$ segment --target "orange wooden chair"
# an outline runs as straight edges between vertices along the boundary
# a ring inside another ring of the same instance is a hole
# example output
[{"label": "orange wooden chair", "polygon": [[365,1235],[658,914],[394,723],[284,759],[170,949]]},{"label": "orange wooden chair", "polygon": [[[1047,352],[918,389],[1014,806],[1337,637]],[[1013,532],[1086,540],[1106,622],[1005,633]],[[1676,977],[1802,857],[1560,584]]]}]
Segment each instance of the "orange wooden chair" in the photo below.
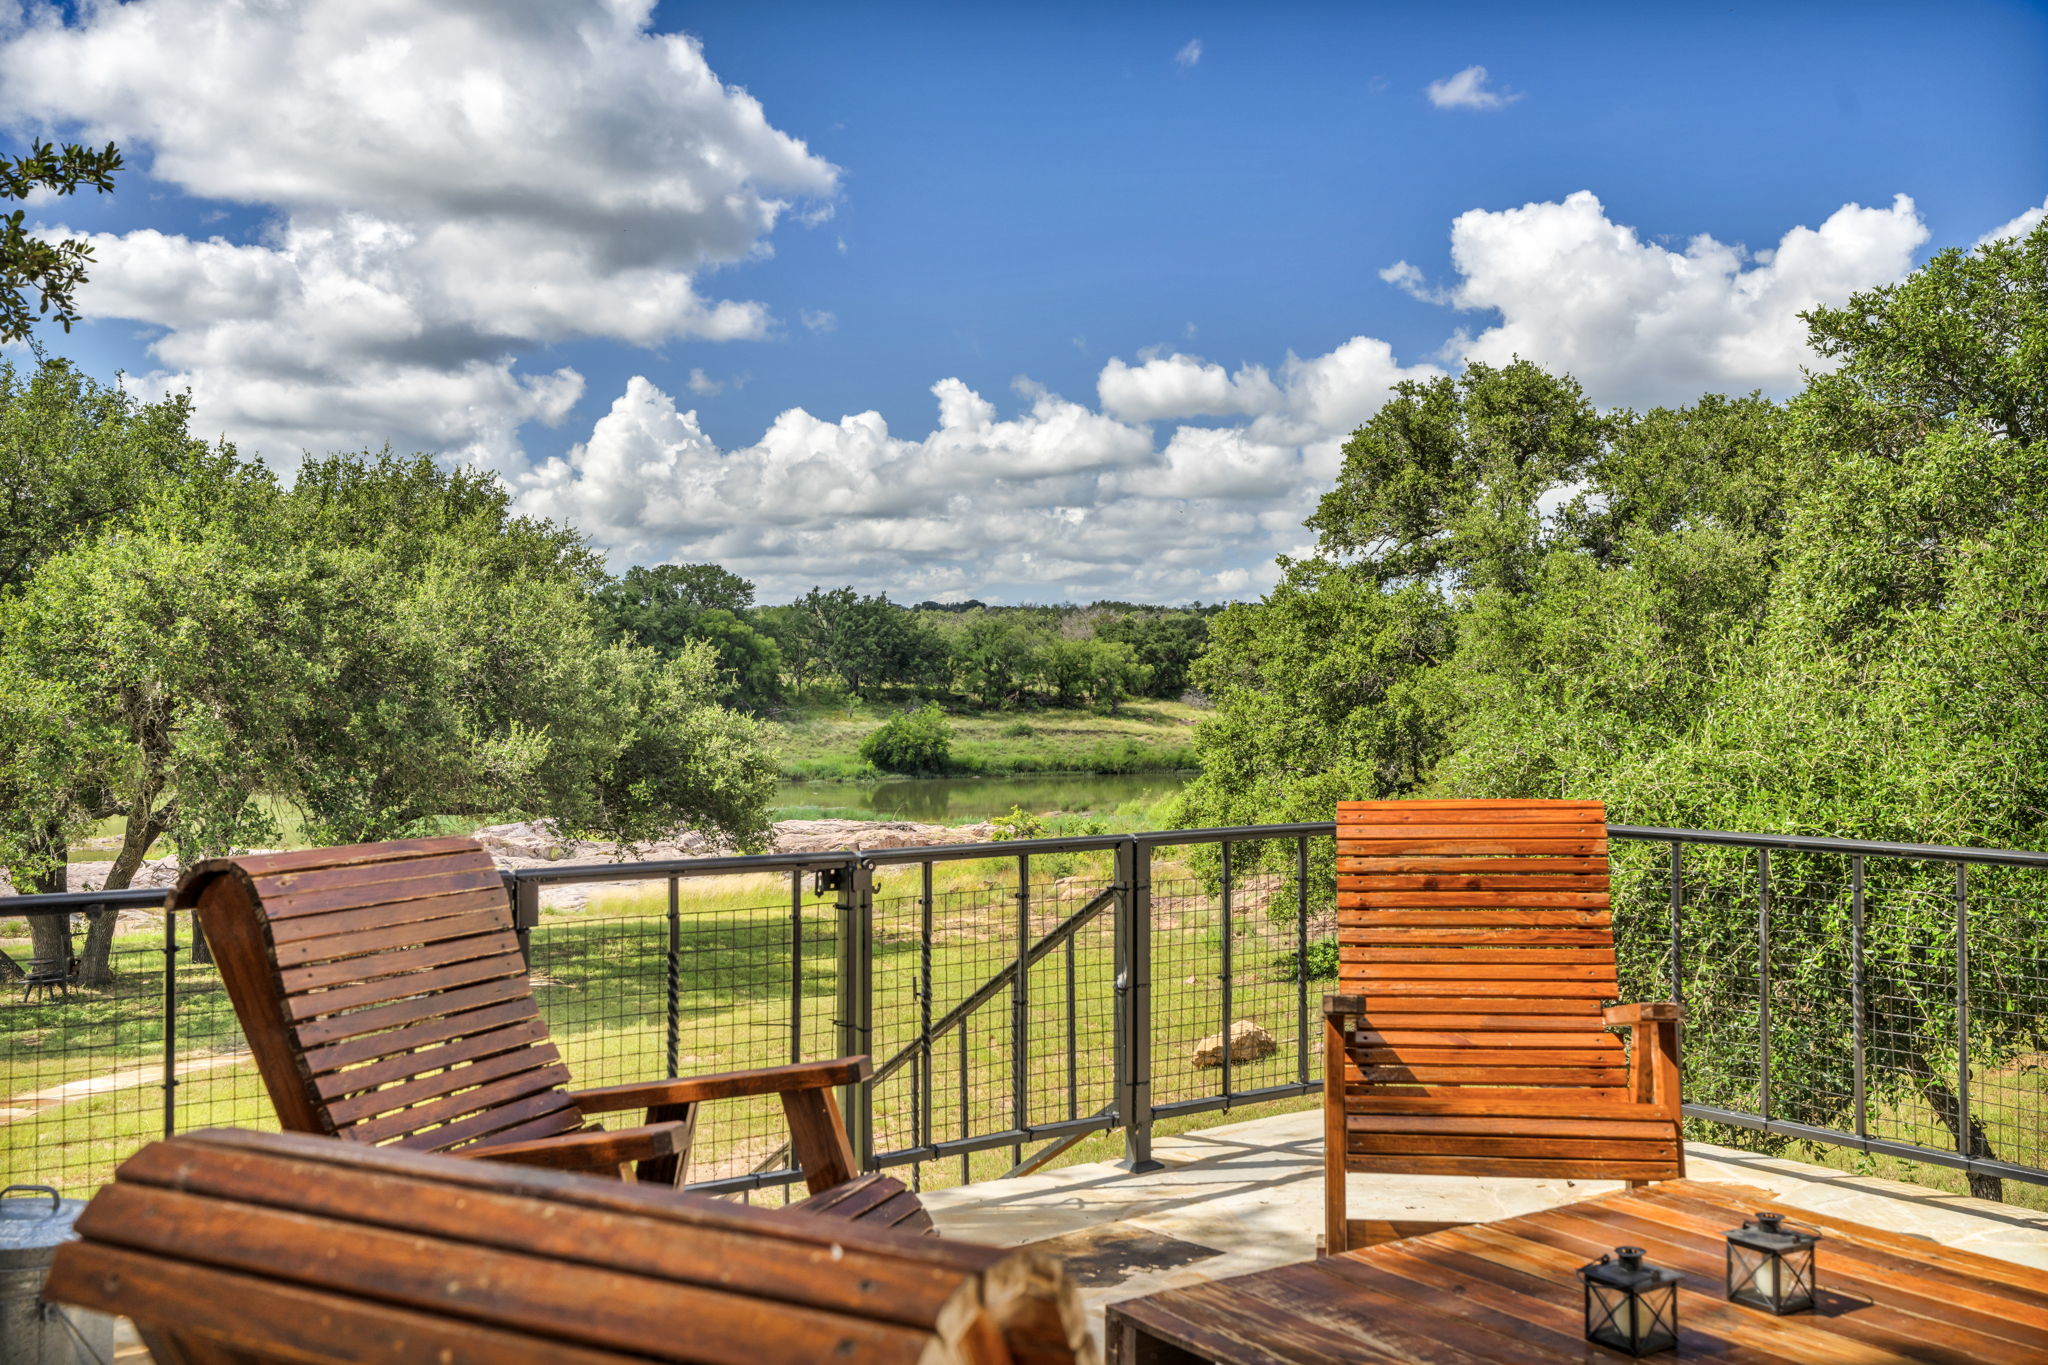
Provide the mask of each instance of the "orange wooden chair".
[{"label": "orange wooden chair", "polygon": [[[1474,801],[1340,802],[1337,817],[1340,990],[1324,1000],[1325,1246],[1330,1253],[1454,1225],[1347,1218],[1346,1172],[1625,1180],[1633,1184],[1683,1177],[1676,1003],[1604,1006],[1618,995],[1604,807],[1596,801]],[[1628,1049],[1610,1028],[1632,1030]]]},{"label": "orange wooden chair", "polygon": [[182,1365],[630,1365],[657,1362],[698,1365],[1097,1365],[1074,1283],[1054,1258],[753,1207],[657,1187],[284,1134],[213,1130],[153,1143],[124,1163],[76,1220],[77,1239],[58,1249],[44,1293],[49,1300],[130,1317],[157,1362]]},{"label": "orange wooden chair", "polygon": [[[770,1094],[781,1097],[796,1158],[818,1208],[841,1218],[930,1230],[930,1219],[915,1196],[890,1176],[859,1174],[832,1090],[870,1074],[865,1056],[574,1091],[533,996],[501,875],[481,847],[467,838],[438,838],[203,861],[184,874],[169,904],[194,908],[283,1128],[418,1150],[681,1185],[699,1103]],[[606,1132],[590,1116],[644,1110],[639,1125]]]}]

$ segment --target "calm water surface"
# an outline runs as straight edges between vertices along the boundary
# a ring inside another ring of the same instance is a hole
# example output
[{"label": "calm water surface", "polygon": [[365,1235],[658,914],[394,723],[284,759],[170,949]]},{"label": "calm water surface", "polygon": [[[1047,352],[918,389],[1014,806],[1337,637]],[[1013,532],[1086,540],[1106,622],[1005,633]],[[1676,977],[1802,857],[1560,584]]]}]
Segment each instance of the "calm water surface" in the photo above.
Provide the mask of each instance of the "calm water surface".
[{"label": "calm water surface", "polygon": [[1129,803],[1151,804],[1179,790],[1193,774],[1185,772],[1127,774],[1057,774],[946,778],[892,779],[869,782],[785,782],[778,786],[773,803],[778,809],[858,810],[879,818],[940,822],[988,819],[1019,806],[1028,811],[1108,812]]}]

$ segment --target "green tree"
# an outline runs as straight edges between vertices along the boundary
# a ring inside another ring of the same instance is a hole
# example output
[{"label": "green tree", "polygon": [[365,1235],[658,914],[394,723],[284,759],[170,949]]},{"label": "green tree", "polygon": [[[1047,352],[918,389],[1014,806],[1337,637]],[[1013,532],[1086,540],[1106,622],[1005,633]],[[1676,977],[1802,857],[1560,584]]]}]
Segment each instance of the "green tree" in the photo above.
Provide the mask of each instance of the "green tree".
[{"label": "green tree", "polygon": [[1208,639],[1208,617],[1194,611],[1132,611],[1108,619],[1097,626],[1094,634],[1099,640],[1130,645],[1137,660],[1149,673],[1140,695],[1176,699],[1189,689],[1191,670]]},{"label": "green tree", "polygon": [[618,581],[604,584],[595,595],[610,638],[634,640],[672,658],[693,642],[709,643],[716,652],[725,680],[721,700],[757,712],[775,704],[781,697],[782,653],[775,639],[749,621],[755,585],[715,564],[630,567]]},{"label": "green tree", "polygon": [[[25,210],[17,209],[0,222],[0,343],[26,340],[37,317],[50,315],[68,332],[78,316],[74,307],[74,291],[86,281],[86,268],[93,258],[89,244],[74,238],[53,244],[31,235],[24,225]],[[122,168],[122,156],[113,142],[98,151],[72,143],[59,148],[39,139],[23,157],[0,157],[0,197],[20,201],[39,188],[67,196],[86,184],[103,193],[112,191],[114,173]],[[31,313],[26,292],[37,294],[36,309]]]},{"label": "green tree", "polygon": [[943,772],[950,766],[952,727],[937,704],[927,703],[917,709],[894,716],[864,738],[860,746],[861,757],[884,771],[908,774],[927,774]]},{"label": "green tree", "polygon": [[[0,603],[0,675],[20,681],[0,707],[0,727],[32,740],[29,760],[0,771],[0,780],[46,794],[41,804],[0,809],[0,861],[34,873],[52,809],[65,821],[120,817],[125,833],[108,886],[123,887],[159,838],[188,858],[276,838],[272,801],[297,807],[310,838],[335,843],[419,833],[449,816],[530,815],[631,842],[693,825],[753,843],[763,835],[774,770],[760,726],[717,705],[723,680],[714,648],[694,641],[670,656],[603,636],[591,598],[602,569],[576,533],[510,513],[507,492],[490,476],[385,454],[310,460],[291,489],[279,490],[259,466],[236,466],[223,476],[161,484],[136,514],[45,559],[18,594]],[[92,982],[107,969],[92,926],[81,976]]]},{"label": "green tree", "polygon": [[[1272,594],[1218,615],[1195,677],[1218,704],[1196,740],[1204,772],[1182,798],[1187,824],[1326,817],[1335,799],[1402,795],[1602,798],[1616,822],[2019,848],[2048,842],[2048,415],[2048,227],[2019,239],[1939,255],[1905,281],[1807,315],[1814,350],[1829,362],[1790,403],[1709,396],[1688,408],[1594,415],[1571,383],[1519,364],[1403,388],[1346,446],[1342,474],[1309,523],[1321,536],[1318,558],[1287,564]],[[1934,1116],[1961,1150],[1993,1157],[1999,1142],[2039,1142],[1962,1103],[1955,1077],[2048,1046],[2048,1001],[2037,992],[2040,890],[2006,869],[1972,873],[1972,1057],[1958,1058],[1951,871],[1871,860],[1866,966],[1873,1009],[1866,1081],[1875,1102]],[[1849,1127],[1849,900],[1841,859],[1773,858],[1773,1112],[1818,1126]],[[1740,857],[1693,849],[1686,870],[1688,1092],[1708,1103],[1746,1104],[1755,1082],[1756,870]],[[1657,913],[1667,872],[1642,849],[1617,851],[1616,904]],[[1656,992],[1662,945],[1624,934],[1624,974],[1636,990]],[[1973,1192],[1996,1198],[1998,1181],[1973,1175]]]}]

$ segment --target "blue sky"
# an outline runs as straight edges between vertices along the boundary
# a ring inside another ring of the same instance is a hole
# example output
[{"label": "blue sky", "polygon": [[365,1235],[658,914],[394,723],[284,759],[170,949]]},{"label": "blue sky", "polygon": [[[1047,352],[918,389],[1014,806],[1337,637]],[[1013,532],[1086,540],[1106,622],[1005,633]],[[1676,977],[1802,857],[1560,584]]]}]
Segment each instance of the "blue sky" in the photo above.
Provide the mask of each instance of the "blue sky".
[{"label": "blue sky", "polygon": [[1334,470],[1337,446],[1398,379],[1519,352],[1580,375],[1602,403],[1685,402],[1706,389],[1797,386],[1797,309],[1893,278],[1943,245],[1967,246],[2048,200],[2048,5],[1740,7],[1646,14],[1640,7],[1016,7],[725,6],[312,4],[263,14],[196,0],[140,0],[63,15],[34,8],[0,38],[0,106],[15,131],[119,138],[132,166],[114,197],[37,205],[47,223],[102,235],[89,325],[46,342],[96,372],[192,390],[202,424],[288,468],[301,447],[420,447],[498,467],[530,510],[575,521],[624,562],[714,557],[757,578],[770,600],[824,581],[919,597],[1209,599],[1258,592]]}]

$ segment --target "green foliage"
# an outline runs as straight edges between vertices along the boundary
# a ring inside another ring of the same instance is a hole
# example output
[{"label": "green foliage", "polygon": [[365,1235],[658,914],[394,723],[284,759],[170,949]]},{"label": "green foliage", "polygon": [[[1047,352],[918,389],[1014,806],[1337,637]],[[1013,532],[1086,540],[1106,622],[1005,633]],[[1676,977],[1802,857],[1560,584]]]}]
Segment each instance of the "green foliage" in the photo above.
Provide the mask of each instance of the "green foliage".
[{"label": "green foliage", "polygon": [[[1185,825],[1328,818],[1335,799],[1429,796],[1602,798],[1615,822],[2026,848],[2048,844],[2048,337],[2048,227],[2022,239],[1941,254],[1905,281],[1807,315],[1814,348],[1832,364],[1789,403],[1709,396],[1684,409],[1596,414],[1573,383],[1520,363],[1401,388],[1345,446],[1343,472],[1308,523],[1320,536],[1317,557],[1284,565],[1272,594],[1217,615],[1194,679],[1217,704],[1196,738],[1203,769],[1173,813]],[[1838,1039],[1845,1034],[1847,898],[1838,866],[1790,857],[1773,863],[1774,898],[1806,911],[1779,930],[1788,998],[1772,1083],[1788,1117],[1848,1127]],[[1873,958],[1914,963],[1921,978],[1890,987],[1892,1043],[1871,1061],[1873,1093],[1923,1106],[1970,1150],[1990,1150],[1981,1120],[1968,1133],[1951,1091],[1954,979],[1916,947],[1949,934],[1942,871],[1872,867],[1887,909],[1871,923]],[[1753,1038],[1718,1035],[1707,1020],[1754,1009],[1754,872],[1701,859],[1688,904],[1688,1086],[1709,1099],[1755,1066]],[[2043,1046],[2039,999],[2000,992],[2036,974],[2021,945],[2038,940],[2037,907],[1985,892],[2011,921],[1973,955],[1974,1042],[1989,1058]],[[1662,870],[1617,861],[1617,900],[1651,897]],[[1624,967],[1653,990],[1653,956]]]},{"label": "green foliage", "polygon": [[998,841],[1007,841],[1043,837],[1047,831],[1045,822],[1034,814],[1026,811],[1020,806],[1013,806],[1009,814],[994,817],[991,822],[995,828],[992,838]]},{"label": "green foliage", "polygon": [[619,580],[602,585],[594,596],[610,638],[633,640],[673,659],[693,643],[709,643],[715,654],[722,678],[717,694],[724,703],[759,712],[782,700],[782,653],[774,638],[750,621],[754,584],[715,564],[630,567]]},{"label": "green foliage", "polygon": [[869,735],[860,746],[861,757],[883,771],[910,774],[942,773],[949,767],[953,731],[942,710],[933,702],[917,709],[893,717]]},{"label": "green foliage", "polygon": [[1309,941],[1305,953],[1288,954],[1283,961],[1283,968],[1289,979],[1313,980],[1333,980],[1337,978],[1339,967],[1339,943],[1333,936]]},{"label": "green foliage", "polygon": [[66,836],[92,820],[121,819],[125,833],[108,886],[122,887],[159,837],[188,858],[276,840],[276,800],[298,812],[307,838],[336,843],[422,833],[452,816],[551,816],[570,828],[635,841],[689,826],[719,830],[746,844],[763,835],[774,769],[761,727],[718,706],[722,670],[711,645],[691,641],[669,654],[603,637],[590,595],[604,579],[597,559],[573,530],[511,514],[508,492],[487,472],[441,469],[428,456],[338,455],[307,460],[289,490],[226,448],[208,451],[184,436],[184,403],[134,406],[51,363],[27,386],[0,374],[0,448],[10,470],[50,475],[20,487],[11,562],[24,566],[0,600],[0,862],[31,883],[60,872]]},{"label": "green foliage", "polygon": [[[90,245],[76,238],[52,244],[31,235],[24,225],[25,210],[17,209],[0,221],[0,343],[26,340],[37,316],[50,315],[68,332],[77,315],[74,309],[74,291],[86,281],[86,268],[93,258]],[[65,196],[88,184],[102,193],[112,191],[114,173],[122,168],[122,155],[112,142],[98,151],[71,143],[62,148],[38,139],[25,157],[0,158],[0,197],[21,201],[40,188]],[[35,314],[31,314],[24,290],[33,289],[38,296]]]}]

